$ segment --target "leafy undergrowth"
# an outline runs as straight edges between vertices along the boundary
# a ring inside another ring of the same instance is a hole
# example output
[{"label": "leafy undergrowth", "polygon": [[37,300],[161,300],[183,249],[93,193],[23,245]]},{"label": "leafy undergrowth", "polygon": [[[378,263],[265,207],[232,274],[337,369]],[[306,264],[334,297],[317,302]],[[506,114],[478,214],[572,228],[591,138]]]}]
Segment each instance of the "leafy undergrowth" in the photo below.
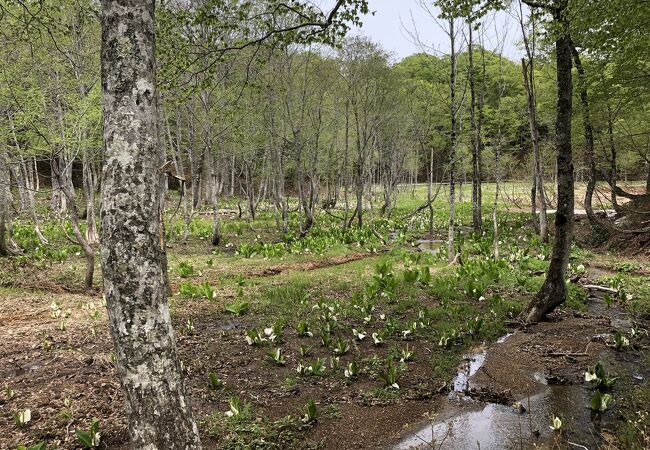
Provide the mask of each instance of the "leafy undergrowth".
[{"label": "leafy undergrowth", "polygon": [[[322,215],[307,239],[296,239],[295,230],[284,235],[272,230],[271,214],[260,212],[260,219],[251,225],[238,219],[223,222],[224,245],[215,251],[209,244],[210,220],[198,217],[192,223],[189,242],[181,243],[182,224],[175,222],[168,227],[170,283],[173,289],[171,311],[192,398],[197,399],[202,431],[213,437],[218,448],[310,448],[320,442],[319,425],[333,424],[350,433],[363,424],[341,419],[341,410],[390,406],[396,411],[391,419],[395,431],[414,417],[399,413],[398,406],[412,407],[445,392],[464,354],[473,347],[494,340],[508,331],[508,326],[542,284],[551,248],[534,237],[523,214],[498,214],[500,259],[493,259],[494,240],[491,231],[476,237],[460,224],[455,243],[463,264],[448,267],[445,246],[438,252],[417,252],[415,240],[428,227],[426,217],[418,215],[408,220],[372,218],[363,229],[341,230],[339,222]],[[0,280],[3,285],[16,287],[27,281],[40,286],[82,284],[84,263],[74,253],[56,256],[37,251],[33,236],[21,229],[16,239],[28,250],[20,259],[2,264],[14,264]],[[614,258],[598,282],[624,292],[617,299],[638,317],[647,317],[650,306],[650,281],[633,262]],[[86,310],[73,310],[71,318],[61,304],[65,320],[58,316],[42,334],[52,337],[46,352],[65,352],[64,340],[74,341],[75,315],[84,315]],[[94,358],[110,362],[110,345],[102,316],[92,315],[83,329],[101,348]],[[568,278],[579,277],[597,256],[577,246],[573,249]],[[647,415],[631,416],[624,436],[631,441],[647,439]],[[568,283],[569,296],[565,308],[585,310],[586,292],[574,283]],[[305,418],[305,404],[318,405],[318,419]],[[438,234],[444,235],[444,211],[434,219]],[[459,208],[460,220],[467,219],[469,208]],[[59,239],[49,227],[44,228],[52,241]],[[242,415],[233,413],[233,400],[238,402]],[[646,390],[634,397],[645,399]],[[633,405],[631,411],[646,411]],[[95,411],[83,411],[92,418]],[[120,409],[118,403],[107,408]]]}]

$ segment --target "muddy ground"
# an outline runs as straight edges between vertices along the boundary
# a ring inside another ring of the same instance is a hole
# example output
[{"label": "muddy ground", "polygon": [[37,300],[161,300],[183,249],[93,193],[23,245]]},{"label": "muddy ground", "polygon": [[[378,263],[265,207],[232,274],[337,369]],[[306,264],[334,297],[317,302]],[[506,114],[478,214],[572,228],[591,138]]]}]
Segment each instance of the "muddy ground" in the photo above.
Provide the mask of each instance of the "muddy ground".
[{"label": "muddy ground", "polygon": [[[74,429],[88,427],[93,417],[100,417],[104,448],[127,449],[127,432],[122,410],[122,398],[111,359],[111,343],[107,332],[101,297],[39,291],[28,293],[17,291],[0,296],[0,379],[15,392],[13,398],[0,401],[0,448],[14,448],[21,443],[46,440],[51,448],[73,449],[79,446],[72,433]],[[341,378],[313,378],[296,386],[288,382],[293,375],[293,365],[271,370],[266,355],[267,349],[250,349],[240,336],[253,322],[252,317],[216,319],[198,323],[192,335],[183,332],[181,319],[176,320],[179,351],[187,372],[187,384],[195,410],[204,430],[211,413],[227,411],[227,399],[234,394],[254,402],[256,414],[273,420],[298,412],[311,399],[316,399],[325,413],[319,422],[308,431],[307,439],[327,449],[364,449],[389,448],[417,427],[422,420],[445,412],[453,385],[432,380],[427,356],[436,343],[415,341],[411,345],[420,356],[402,378],[400,398],[384,398],[366,395],[378,387],[376,380],[363,376],[354,385]],[[601,306],[584,313],[560,310],[547,322],[518,330],[501,344],[489,343],[485,362],[473,377],[471,387],[461,394],[481,403],[507,404],[536,394],[540,389],[540,376],[548,383],[564,385],[583,384],[584,370],[593,365],[608,351],[607,343],[613,331],[611,313]],[[221,374],[227,388],[222,391],[210,390],[205,375],[209,370]],[[12,418],[12,412],[31,408],[32,421],[23,427],[17,427]],[[65,320],[65,332],[60,330],[61,319],[53,317],[53,300],[65,311],[69,308],[71,316]],[[314,270],[359,259],[355,254],[310,266]],[[288,329],[284,347],[296,350],[304,340]],[[210,314],[209,304],[193,303],[194,313]],[[627,357],[640,361],[645,356],[641,350],[632,350]],[[204,433],[205,448],[218,448],[208,433]],[[282,267],[261,275],[279,274],[297,267]],[[313,358],[328,355],[314,345]],[[300,356],[289,351],[286,358],[296,361]],[[606,427],[601,430],[604,437],[611,431]],[[368,347],[364,353],[371,354],[374,350]]]}]

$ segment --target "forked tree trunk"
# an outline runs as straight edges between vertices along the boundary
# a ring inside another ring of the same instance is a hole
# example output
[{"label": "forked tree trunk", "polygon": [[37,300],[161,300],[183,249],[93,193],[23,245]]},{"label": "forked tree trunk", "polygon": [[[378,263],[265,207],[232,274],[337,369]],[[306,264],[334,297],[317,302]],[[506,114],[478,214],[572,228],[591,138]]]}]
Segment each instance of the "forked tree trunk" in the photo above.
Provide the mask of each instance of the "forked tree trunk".
[{"label": "forked tree trunk", "polygon": [[550,264],[545,280],[540,290],[522,313],[525,322],[538,322],[566,300],[566,289],[565,280],[573,236],[574,214],[574,172],[571,143],[572,93],[573,89],[572,78],[572,67],[571,40],[568,34],[568,24],[564,12],[568,1],[564,0],[559,7],[553,11],[554,22],[559,25],[558,30],[561,34],[556,40],[557,86],[556,144],[557,158],[558,200],[555,222],[555,232],[554,241]]},{"label": "forked tree trunk", "polygon": [[73,232],[78,243],[84,251],[86,259],[86,272],[84,282],[84,291],[91,292],[93,288],[94,267],[95,261],[95,254],[94,250],[86,238],[81,231],[80,227],[79,212],[77,205],[74,187],[71,180],[62,178],[66,175],[59,173],[58,180],[62,192],[66,199],[68,210]]},{"label": "forked tree trunk", "polygon": [[585,142],[585,161],[588,167],[588,180],[584,200],[584,207],[589,221],[591,225],[597,233],[606,235],[614,231],[613,226],[606,219],[602,220],[595,215],[593,209],[592,202],[596,184],[596,169],[594,153],[594,143],[593,128],[591,122],[590,108],[587,87],[587,81],[584,68],[581,62],[580,56],[575,46],[572,46],[572,53],[576,69],[578,74],[580,98],[582,109],[582,113]]},{"label": "forked tree trunk", "polygon": [[165,272],[166,254],[161,244],[160,191],[162,159],[160,149],[155,78],[155,43],[154,0],[103,0],[101,57],[104,118],[104,140],[105,156],[102,176],[101,249],[105,293],[107,301],[110,331],[114,344],[118,374],[125,394],[126,414],[133,448],[151,450],[192,450],[201,448],[197,427],[192,417],[184,385],[169,313]]}]

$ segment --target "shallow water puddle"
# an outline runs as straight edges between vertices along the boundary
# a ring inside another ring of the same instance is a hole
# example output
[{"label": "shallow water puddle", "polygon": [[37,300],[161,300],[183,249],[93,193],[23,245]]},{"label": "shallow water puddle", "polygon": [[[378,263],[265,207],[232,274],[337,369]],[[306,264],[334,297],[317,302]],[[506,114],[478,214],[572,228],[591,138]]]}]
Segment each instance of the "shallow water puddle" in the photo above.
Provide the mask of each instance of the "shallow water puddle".
[{"label": "shallow water puddle", "polygon": [[[465,362],[454,379],[447,406],[443,411],[442,415],[431,422],[421,425],[417,430],[409,434],[394,447],[395,450],[426,448],[445,449],[471,449],[494,450],[506,448],[527,448],[552,446],[556,435],[549,426],[554,415],[562,418],[566,431],[565,437],[588,448],[594,448],[598,442],[598,434],[591,420],[591,413],[587,406],[591,392],[587,386],[575,385],[549,385],[543,373],[534,373],[533,378],[540,384],[540,392],[533,396],[519,400],[520,406],[475,402],[467,392],[471,387],[471,378],[484,364],[487,354],[487,349],[480,349],[465,357]],[[497,344],[505,342],[513,334],[507,334],[497,340]]]},{"label": "shallow water puddle", "polygon": [[494,450],[508,448],[531,448],[535,445],[539,446],[552,445],[556,436],[549,426],[553,415],[561,416],[567,430],[565,437],[570,441],[578,443],[588,448],[594,448],[598,442],[598,434],[596,428],[590,421],[591,412],[584,406],[588,403],[589,390],[578,385],[547,385],[540,394],[520,400],[526,411],[522,413],[513,406],[477,403],[472,407],[463,407],[451,406],[446,420],[437,420],[423,426],[396,445],[395,450],[426,448],[445,449],[471,449]]},{"label": "shallow water puddle", "polygon": [[487,353],[485,350],[471,355],[465,358],[466,361],[457,374],[452,383],[452,390],[450,393],[451,396],[457,393],[462,393],[470,388],[469,380],[481,367],[485,361]]},{"label": "shallow water puddle", "polygon": [[425,251],[435,253],[447,242],[443,240],[429,239],[422,239],[417,241],[416,240],[417,248],[421,251]]}]

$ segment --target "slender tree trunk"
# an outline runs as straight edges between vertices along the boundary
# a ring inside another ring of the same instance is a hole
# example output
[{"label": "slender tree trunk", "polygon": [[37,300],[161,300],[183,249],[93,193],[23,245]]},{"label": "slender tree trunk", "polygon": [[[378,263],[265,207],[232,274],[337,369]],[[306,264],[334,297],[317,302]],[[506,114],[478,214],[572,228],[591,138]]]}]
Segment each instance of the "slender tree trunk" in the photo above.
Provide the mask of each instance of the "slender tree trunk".
[{"label": "slender tree trunk", "polygon": [[472,154],[472,206],[473,228],[476,234],[482,234],[482,201],[480,159],[480,136],[476,118],[476,85],[473,52],[473,23],[470,19],[468,23],[469,29],[468,49],[469,67],[468,71],[470,88],[470,126]]},{"label": "slender tree trunk", "polygon": [[95,254],[94,250],[82,232],[80,228],[79,211],[77,205],[74,188],[71,179],[66,179],[64,173],[60,173],[58,181],[68,206],[68,211],[74,235],[78,243],[84,251],[86,259],[86,272],[84,282],[84,290],[90,293],[93,289],[94,266],[95,260]]},{"label": "slender tree trunk", "polygon": [[97,230],[94,200],[94,189],[93,174],[91,164],[92,164],[88,150],[84,150],[83,155],[82,167],[83,173],[83,190],[86,201],[86,220],[87,224],[86,235],[86,239],[90,245],[94,245],[99,242],[99,238]]},{"label": "slender tree trunk", "polygon": [[41,244],[48,244],[49,242],[43,234],[40,226],[40,222],[36,213],[35,193],[38,191],[38,175],[34,167],[32,168],[31,164],[26,164],[23,158],[20,156],[20,169],[23,173],[24,178],[27,184],[26,194],[27,196],[27,207],[28,213],[33,223],[35,232]]},{"label": "slender tree trunk", "polygon": [[[540,149],[539,144],[539,132],[536,115],[537,115],[535,97],[533,70],[533,63],[532,59],[527,62],[522,58],[522,68],[524,80],[524,84],[527,95],[527,103],[530,132],[533,150],[533,187],[531,193],[531,204],[533,219],[542,242],[546,242],[548,238],[547,204],[542,174]],[[539,218],[537,217],[536,208],[537,201],[539,201],[540,207]]]},{"label": "slender tree trunk", "polygon": [[348,219],[350,207],[349,196],[350,175],[349,174],[349,107],[350,101],[347,97],[345,108],[345,114],[344,157],[343,163],[344,183],[344,216],[342,226],[343,229],[348,228],[349,224]]},{"label": "slender tree trunk", "polygon": [[611,202],[614,209],[618,210],[619,208],[616,191],[618,177],[617,170],[617,152],[614,138],[613,127],[613,113],[610,106],[608,104],[607,113],[607,124],[608,128],[607,130],[610,149],[610,166],[609,181],[611,193]]},{"label": "slender tree trunk", "polygon": [[[211,242],[213,246],[218,246],[221,241],[220,223],[219,210],[218,198],[219,194],[217,190],[212,198],[213,206],[213,218],[212,235]],[[213,183],[216,189],[217,180],[216,179],[216,174],[213,174]]]},{"label": "slender tree trunk", "polygon": [[51,165],[51,178],[52,188],[51,207],[57,216],[61,216],[66,211],[67,207],[65,197],[62,191],[62,188],[60,184],[60,176],[66,176],[61,172],[65,170],[66,164],[63,154],[63,152],[59,151],[51,157],[50,163]]},{"label": "slender tree trunk", "polygon": [[613,227],[605,220],[601,220],[594,214],[592,202],[596,184],[596,169],[594,153],[594,143],[593,130],[591,122],[589,99],[588,95],[586,75],[578,52],[574,45],[572,48],[572,53],[579,80],[580,102],[581,100],[584,135],[585,139],[585,161],[588,167],[588,180],[584,200],[584,207],[589,221],[592,227],[599,233],[609,233],[613,231]]},{"label": "slender tree trunk", "polygon": [[[528,39],[524,23],[524,16],[521,0],[519,1],[520,17],[520,25],[525,49],[527,56],[527,60],[522,58],[522,65],[524,84],[527,96],[527,101],[529,125],[533,150],[533,184],[531,192],[531,202],[532,218],[536,231],[539,235],[542,242],[548,242],[548,236],[547,201],[544,185],[539,143],[540,141],[537,117],[535,91],[534,68],[536,36],[534,16],[531,16],[532,27],[531,40]],[[539,199],[540,205],[539,219],[536,212],[537,199]]]},{"label": "slender tree trunk", "polygon": [[430,151],[428,186],[427,196],[429,215],[429,235],[432,239],[434,231],[434,211],[432,203],[433,191],[433,176],[434,160],[433,162],[434,154],[434,150],[432,145]]},{"label": "slender tree trunk", "polygon": [[[10,174],[8,166],[7,155],[5,149],[0,146],[0,256],[12,256],[18,253],[18,249],[14,247],[8,234],[10,228],[11,220],[12,196],[10,186]],[[4,145],[2,142],[0,145]]]},{"label": "slender tree trunk", "polygon": [[455,209],[455,189],[456,155],[456,142],[457,138],[456,133],[456,116],[457,112],[456,108],[456,58],[454,20],[448,20],[450,25],[449,30],[451,49],[450,60],[451,58],[450,81],[450,115],[451,122],[450,139],[450,166],[449,171],[450,175],[449,186],[449,194],[450,210],[448,228],[448,260],[451,264],[456,258],[454,245]]},{"label": "slender tree trunk", "polygon": [[[496,143],[494,147],[495,161],[495,195],[492,214],[493,224],[493,249],[495,261],[499,260],[500,253],[499,238],[498,215],[498,207],[500,191],[501,180],[500,161],[502,141],[502,127],[501,122],[499,119],[497,129],[497,136]],[[503,75],[503,58],[501,53],[499,53],[499,88],[497,100],[497,117],[501,117],[501,102],[505,89],[505,85]]]},{"label": "slender tree trunk", "polygon": [[[26,164],[22,154],[22,149],[16,133],[12,115],[8,113],[9,122],[16,151],[19,161],[19,166],[16,171],[20,174],[24,184],[23,189],[25,198],[24,203],[30,217],[33,223],[36,234],[42,244],[48,244],[48,241],[42,233],[35,207],[35,192],[39,190],[38,181],[38,174],[36,165],[34,162],[34,169],[31,169],[31,164]],[[19,185],[21,184],[16,176]]]},{"label": "slender tree trunk", "polygon": [[544,283],[539,291],[523,312],[523,317],[526,322],[538,322],[566,300],[566,288],[565,281],[573,237],[574,213],[574,172],[571,143],[572,95],[573,90],[572,77],[572,67],[571,40],[568,34],[568,25],[565,13],[567,1],[563,0],[560,7],[554,10],[554,22],[559,25],[558,32],[562,34],[556,41],[557,87],[556,145],[557,157],[558,201],[555,222],[555,233],[550,265]]},{"label": "slender tree trunk", "polygon": [[159,147],[157,100],[155,82],[155,41],[154,0],[103,0],[101,57],[104,118],[104,139],[105,155],[102,184],[101,237],[104,286],[108,309],[109,325],[115,348],[117,370],[125,394],[126,414],[133,448],[146,449],[192,450],[201,448],[197,427],[192,417],[186,393],[172,329],[167,298],[165,249],[161,245],[160,192],[162,157]]}]

